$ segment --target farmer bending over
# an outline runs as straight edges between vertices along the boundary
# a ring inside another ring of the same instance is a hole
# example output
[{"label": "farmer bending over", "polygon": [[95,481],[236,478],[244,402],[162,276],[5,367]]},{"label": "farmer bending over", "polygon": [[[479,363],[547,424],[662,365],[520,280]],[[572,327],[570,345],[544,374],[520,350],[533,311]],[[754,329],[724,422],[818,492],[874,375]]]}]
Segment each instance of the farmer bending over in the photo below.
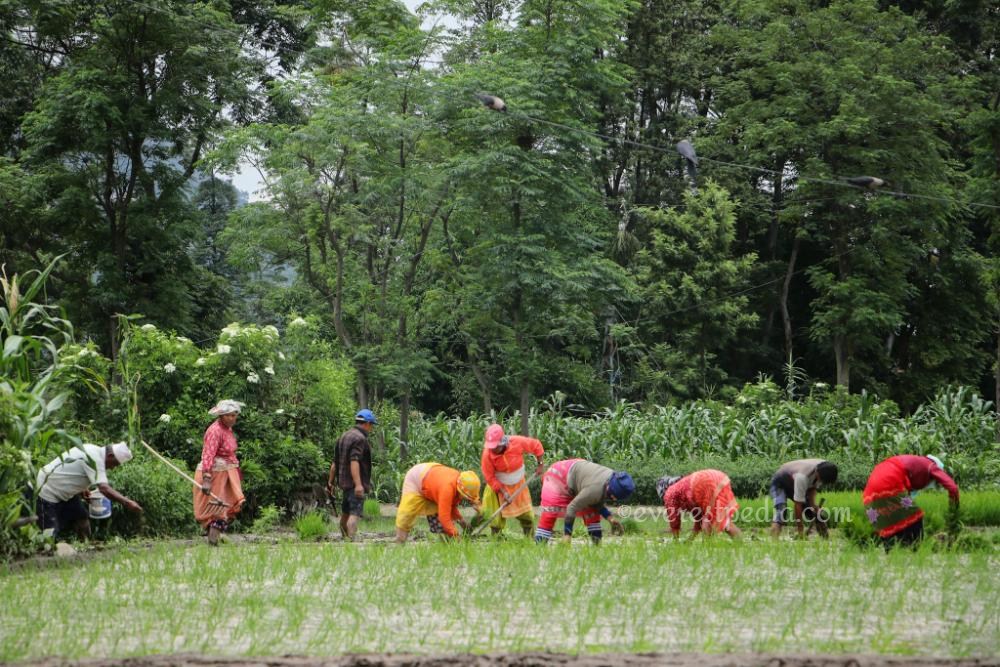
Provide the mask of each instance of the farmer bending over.
[{"label": "farmer bending over", "polygon": [[614,531],[623,532],[623,527],[605,505],[605,501],[625,501],[635,492],[635,484],[628,473],[611,469],[582,459],[570,459],[553,463],[544,475],[541,496],[541,516],[535,534],[536,543],[546,542],[551,539],[556,520],[562,516],[564,525],[563,542],[571,542],[575,519],[579,516],[584,522],[594,544],[600,543],[603,535],[600,522],[602,517],[608,520]]},{"label": "farmer bending over", "polygon": [[694,520],[692,536],[703,531],[709,535],[716,531],[728,533],[733,538],[738,538],[742,531],[731,522],[739,507],[732,490],[730,480],[725,473],[711,468],[695,472],[683,477],[662,477],[656,483],[657,495],[663,499],[671,532],[675,538],[680,536],[682,511],[691,513]]},{"label": "farmer bending over", "polygon": [[396,543],[405,543],[418,517],[426,515],[431,533],[442,533],[448,538],[457,538],[459,534],[455,526],[456,522],[465,529],[469,527],[457,508],[463,499],[468,501],[479,511],[480,480],[474,471],[460,471],[437,463],[430,462],[415,465],[407,473],[404,479],[402,494],[396,517]]},{"label": "farmer bending over", "polygon": [[82,500],[82,496],[87,495],[90,487],[95,485],[104,496],[120,503],[132,512],[142,512],[142,507],[136,502],[118,492],[109,485],[106,472],[132,459],[130,448],[123,442],[101,447],[90,443],[69,449],[46,465],[39,471],[36,479],[43,530],[52,527],[55,539],[72,527],[80,539],[90,539],[89,513]]},{"label": "farmer bending over", "polygon": [[372,464],[371,449],[368,438],[373,426],[378,423],[372,411],[363,408],[356,414],[354,427],[345,432],[336,443],[333,461],[330,469],[327,487],[327,492],[331,497],[335,497],[335,489],[339,488],[343,494],[341,507],[340,528],[342,537],[347,540],[353,540],[357,531],[357,526],[363,511],[365,495],[371,492],[371,476]]},{"label": "farmer bending over", "polygon": [[544,471],[543,459],[544,450],[541,442],[536,439],[517,435],[507,436],[499,424],[493,424],[486,430],[484,446],[481,458],[481,466],[486,486],[483,495],[483,513],[489,517],[504,503],[508,503],[491,525],[492,532],[496,534],[502,531],[508,518],[517,518],[525,536],[530,536],[534,529],[531,497],[525,479],[524,453],[531,453],[536,460],[535,475],[541,475]]},{"label": "farmer bending over", "polygon": [[[772,536],[778,537],[786,520],[786,507],[788,496],[792,497],[794,504],[794,516],[799,537],[804,537],[805,519],[820,520],[815,499],[816,490],[822,485],[835,483],[838,477],[838,468],[834,463],[821,459],[803,459],[789,462],[780,467],[772,478],[770,493],[774,503],[775,514],[772,525]],[[821,534],[826,537],[825,525],[821,530]]]},{"label": "farmer bending over", "polygon": [[888,548],[897,543],[907,545],[917,543],[923,536],[923,511],[912,501],[917,491],[937,482],[948,491],[950,502],[957,507],[959,500],[959,490],[956,483],[945,471],[941,460],[934,456],[898,455],[884,460],[874,467],[863,492],[863,501],[868,519],[883,541],[884,546]]}]

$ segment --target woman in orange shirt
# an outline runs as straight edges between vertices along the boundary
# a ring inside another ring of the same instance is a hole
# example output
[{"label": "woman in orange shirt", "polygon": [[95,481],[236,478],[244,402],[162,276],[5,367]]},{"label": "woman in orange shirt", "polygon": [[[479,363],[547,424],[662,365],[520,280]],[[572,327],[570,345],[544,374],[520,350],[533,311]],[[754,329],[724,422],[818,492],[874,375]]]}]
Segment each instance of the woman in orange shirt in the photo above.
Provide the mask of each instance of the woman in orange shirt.
[{"label": "woman in orange shirt", "polygon": [[402,494],[396,516],[396,543],[404,543],[419,516],[426,516],[432,533],[442,533],[449,538],[457,538],[459,534],[455,522],[467,529],[467,524],[457,508],[462,500],[467,500],[479,511],[480,480],[473,471],[460,471],[437,463],[429,462],[415,465],[407,473],[404,479]]},{"label": "woman in orange shirt", "polygon": [[508,518],[515,518],[520,524],[525,536],[531,536],[534,530],[532,503],[525,479],[524,453],[531,453],[536,461],[535,475],[541,475],[544,471],[543,457],[544,449],[541,442],[536,439],[517,435],[507,436],[499,424],[492,424],[486,431],[484,446],[481,458],[481,467],[486,485],[483,495],[483,513],[488,516],[496,512],[503,502],[509,502],[490,526],[494,535],[502,531]]}]

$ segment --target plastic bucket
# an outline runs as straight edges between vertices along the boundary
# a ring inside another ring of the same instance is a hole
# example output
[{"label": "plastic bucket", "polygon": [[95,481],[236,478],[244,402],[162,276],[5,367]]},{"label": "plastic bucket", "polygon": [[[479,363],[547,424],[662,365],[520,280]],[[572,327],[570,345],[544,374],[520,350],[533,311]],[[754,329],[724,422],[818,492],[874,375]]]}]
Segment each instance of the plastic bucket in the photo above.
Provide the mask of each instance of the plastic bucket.
[{"label": "plastic bucket", "polygon": [[112,512],[112,506],[111,501],[98,491],[92,491],[90,494],[88,507],[90,519],[106,519],[110,517]]}]

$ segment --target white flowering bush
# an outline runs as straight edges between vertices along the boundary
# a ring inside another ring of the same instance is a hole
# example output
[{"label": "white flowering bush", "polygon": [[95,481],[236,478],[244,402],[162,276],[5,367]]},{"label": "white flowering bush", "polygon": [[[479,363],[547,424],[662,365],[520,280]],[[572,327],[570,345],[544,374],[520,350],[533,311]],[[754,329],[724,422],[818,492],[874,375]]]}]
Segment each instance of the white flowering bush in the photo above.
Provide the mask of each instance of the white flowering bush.
[{"label": "white flowering bush", "polygon": [[[274,326],[232,324],[223,329],[216,340],[194,342],[157,327],[131,326],[122,353],[122,362],[128,365],[128,376],[137,378],[137,394],[142,436],[158,451],[181,462],[192,472],[200,460],[204,433],[214,418],[207,411],[222,398],[236,399],[246,406],[235,427],[245,478],[246,518],[250,520],[256,507],[268,504],[287,506],[297,492],[306,493],[323,484],[336,439],[352,423],[355,406],[353,369],[328,345],[316,340],[317,330],[309,324],[295,327],[291,345]],[[86,426],[91,442],[111,441],[123,438],[128,407],[125,392],[118,387],[97,411],[105,417]],[[71,351],[87,360],[93,353],[109,369],[109,362],[94,351]],[[127,532],[140,524],[118,523]],[[177,532],[182,533],[191,527],[178,525]]]}]

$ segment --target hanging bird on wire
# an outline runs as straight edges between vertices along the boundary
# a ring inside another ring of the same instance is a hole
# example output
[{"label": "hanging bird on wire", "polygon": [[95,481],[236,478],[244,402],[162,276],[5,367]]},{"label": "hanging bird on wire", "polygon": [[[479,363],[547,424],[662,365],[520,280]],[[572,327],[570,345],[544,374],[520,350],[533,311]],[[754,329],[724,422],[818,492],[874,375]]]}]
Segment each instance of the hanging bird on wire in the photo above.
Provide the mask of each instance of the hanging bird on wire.
[{"label": "hanging bird on wire", "polygon": [[499,112],[507,112],[507,107],[504,101],[499,97],[483,93],[476,93],[475,95],[486,107]]},{"label": "hanging bird on wire", "polygon": [[698,159],[693,146],[688,140],[682,140],[676,144],[676,149],[680,155],[684,158],[686,166],[687,173],[691,181],[692,192],[697,192],[697,173]]},{"label": "hanging bird on wire", "polygon": [[885,184],[884,180],[880,178],[871,176],[860,176],[847,178],[846,181],[850,184],[860,188],[871,190],[875,190],[881,187]]}]

